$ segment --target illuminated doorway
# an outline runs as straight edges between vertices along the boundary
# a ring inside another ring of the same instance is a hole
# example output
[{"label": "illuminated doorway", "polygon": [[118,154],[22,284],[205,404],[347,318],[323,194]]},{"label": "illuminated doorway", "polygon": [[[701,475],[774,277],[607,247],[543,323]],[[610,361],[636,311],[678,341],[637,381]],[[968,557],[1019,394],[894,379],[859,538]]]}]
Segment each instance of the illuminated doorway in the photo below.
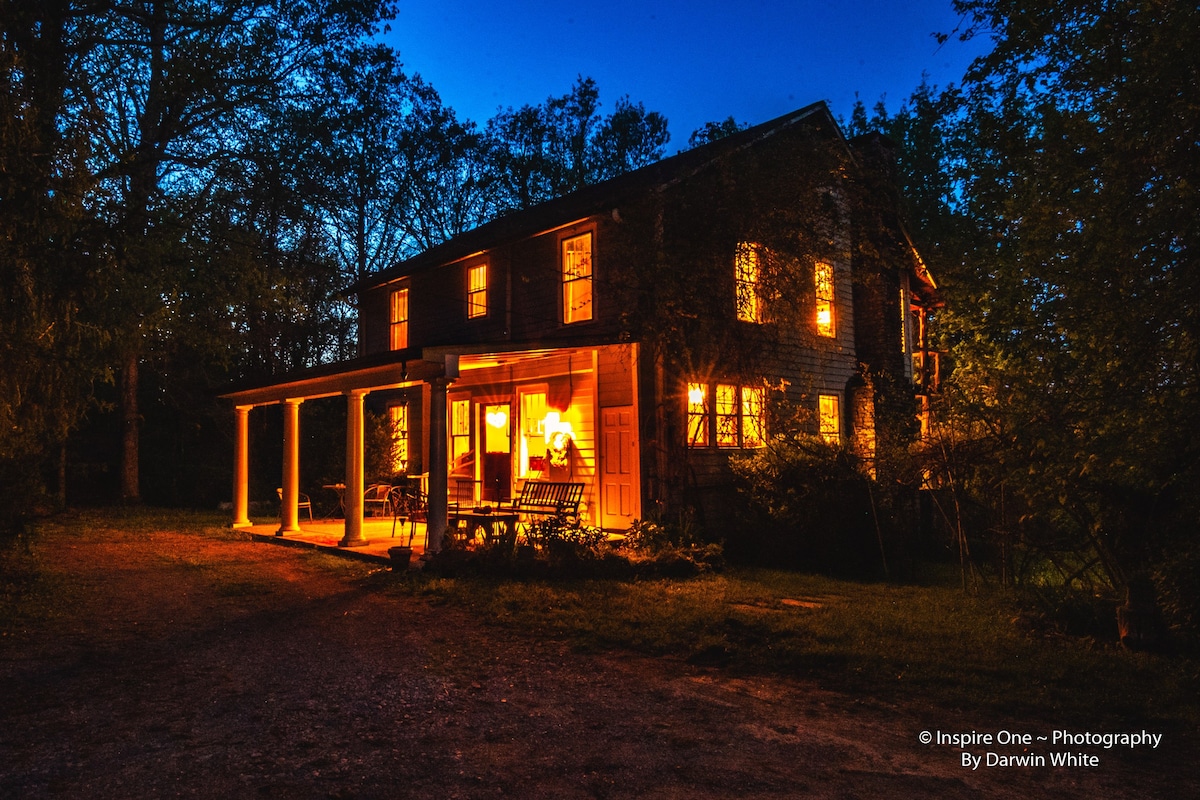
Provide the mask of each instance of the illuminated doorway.
[{"label": "illuminated doorway", "polygon": [[481,426],[484,432],[484,451],[483,455],[481,496],[483,500],[499,503],[511,500],[512,459],[510,403],[496,403],[482,406],[483,419]]}]

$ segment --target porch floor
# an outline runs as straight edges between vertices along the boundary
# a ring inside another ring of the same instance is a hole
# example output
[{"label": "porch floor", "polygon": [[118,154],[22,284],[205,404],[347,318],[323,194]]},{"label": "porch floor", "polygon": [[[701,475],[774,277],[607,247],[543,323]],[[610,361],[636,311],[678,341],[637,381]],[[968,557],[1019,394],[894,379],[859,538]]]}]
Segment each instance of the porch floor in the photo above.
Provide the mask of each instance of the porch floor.
[{"label": "porch floor", "polygon": [[[286,546],[317,549],[338,556],[380,564],[390,564],[388,549],[395,546],[407,545],[409,541],[410,522],[396,522],[394,539],[392,535],[393,523],[391,518],[369,517],[364,519],[362,533],[368,544],[357,547],[338,547],[346,529],[342,519],[320,519],[313,521],[301,520],[299,532],[278,536],[279,522],[275,520],[268,522],[253,523],[242,530],[248,531],[254,540]],[[418,521],[415,525],[415,534],[412,538],[413,558],[409,568],[417,568],[421,564],[418,560],[425,552],[426,532],[424,523]]]}]

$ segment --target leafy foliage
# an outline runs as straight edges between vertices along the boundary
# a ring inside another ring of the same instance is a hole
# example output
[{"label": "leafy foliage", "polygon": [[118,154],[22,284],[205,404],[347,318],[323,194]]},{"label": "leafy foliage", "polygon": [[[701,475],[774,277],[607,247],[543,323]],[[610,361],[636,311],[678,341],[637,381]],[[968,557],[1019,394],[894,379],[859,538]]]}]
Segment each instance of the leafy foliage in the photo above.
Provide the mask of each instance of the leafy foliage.
[{"label": "leafy foliage", "polygon": [[[1200,309],[1195,256],[1200,230],[1197,224],[1197,103],[1192,89],[1200,74],[1194,39],[1200,29],[1200,12],[1189,2],[1138,2],[1012,5],[985,0],[955,3],[968,22],[963,36],[990,36],[994,48],[974,65],[961,86],[940,92],[923,85],[895,117],[878,105],[870,121],[902,144],[899,171],[922,252],[941,281],[947,303],[937,326],[953,367],[927,453],[930,473],[958,508],[946,516],[970,523],[977,544],[994,545],[1001,573],[1033,583],[1047,566],[1060,580],[1103,591],[1173,558],[1197,536],[1195,499],[1200,478],[1197,334]],[[868,119],[860,108],[855,124]]]}]

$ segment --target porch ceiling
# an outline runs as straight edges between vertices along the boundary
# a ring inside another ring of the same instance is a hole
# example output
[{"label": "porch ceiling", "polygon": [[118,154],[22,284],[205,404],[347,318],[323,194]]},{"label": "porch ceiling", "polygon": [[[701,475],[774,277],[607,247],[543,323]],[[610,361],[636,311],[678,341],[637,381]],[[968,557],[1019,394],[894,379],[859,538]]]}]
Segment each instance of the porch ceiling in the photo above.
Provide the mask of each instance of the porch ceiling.
[{"label": "porch ceiling", "polygon": [[407,386],[433,380],[446,374],[444,362],[432,362],[419,359],[403,359],[390,352],[387,358],[369,357],[322,366],[281,376],[274,381],[238,388],[219,395],[239,406],[253,406],[279,403],[289,399],[312,399],[337,395],[356,390],[370,391]]}]

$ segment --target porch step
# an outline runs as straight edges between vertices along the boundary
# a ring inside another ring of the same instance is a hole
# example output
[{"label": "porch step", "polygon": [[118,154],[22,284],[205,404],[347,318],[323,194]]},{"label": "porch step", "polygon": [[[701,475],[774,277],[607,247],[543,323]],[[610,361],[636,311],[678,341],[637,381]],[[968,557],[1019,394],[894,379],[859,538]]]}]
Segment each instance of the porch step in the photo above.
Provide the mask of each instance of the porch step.
[{"label": "porch step", "polygon": [[301,539],[292,539],[269,534],[250,533],[252,540],[282,546],[303,549],[319,550],[328,554],[352,560],[357,560],[375,564],[390,565],[391,561],[389,556],[366,552],[356,548],[322,544]]}]

